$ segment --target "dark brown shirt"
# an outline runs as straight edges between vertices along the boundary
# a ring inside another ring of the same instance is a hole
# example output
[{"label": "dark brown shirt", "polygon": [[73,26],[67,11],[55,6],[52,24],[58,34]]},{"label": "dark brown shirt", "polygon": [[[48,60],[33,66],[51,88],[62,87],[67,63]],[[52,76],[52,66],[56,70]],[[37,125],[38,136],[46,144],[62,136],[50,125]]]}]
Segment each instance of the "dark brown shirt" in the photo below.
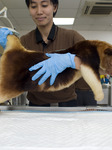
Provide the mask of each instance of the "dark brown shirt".
[{"label": "dark brown shirt", "polygon": [[[21,42],[25,48],[30,49],[28,50],[42,51],[46,53],[47,52],[52,52],[57,50],[66,49],[72,46],[79,41],[84,40],[84,39],[80,34],[73,30],[69,30],[58,27],[54,25],[53,26],[50,33],[48,37],[49,42],[46,44],[43,40],[39,31],[36,29],[21,37]],[[68,101],[74,99],[76,99],[75,86],[75,84],[74,84],[68,88],[66,88],[60,91],[54,92],[28,92],[27,99],[28,97],[28,100],[35,104],[42,105],[42,104],[53,103]],[[82,89],[83,87],[84,81],[81,81],[82,85]],[[88,88],[87,83],[86,86],[83,88]]]}]

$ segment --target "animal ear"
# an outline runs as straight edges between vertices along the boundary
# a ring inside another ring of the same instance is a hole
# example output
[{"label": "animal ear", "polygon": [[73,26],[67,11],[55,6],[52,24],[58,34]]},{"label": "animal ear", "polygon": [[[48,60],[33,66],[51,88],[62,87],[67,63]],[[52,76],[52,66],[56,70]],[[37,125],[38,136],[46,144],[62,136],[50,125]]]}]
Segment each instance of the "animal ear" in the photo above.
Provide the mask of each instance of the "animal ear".
[{"label": "animal ear", "polygon": [[108,48],[104,50],[104,53],[107,55],[112,55],[112,49],[110,48]]}]

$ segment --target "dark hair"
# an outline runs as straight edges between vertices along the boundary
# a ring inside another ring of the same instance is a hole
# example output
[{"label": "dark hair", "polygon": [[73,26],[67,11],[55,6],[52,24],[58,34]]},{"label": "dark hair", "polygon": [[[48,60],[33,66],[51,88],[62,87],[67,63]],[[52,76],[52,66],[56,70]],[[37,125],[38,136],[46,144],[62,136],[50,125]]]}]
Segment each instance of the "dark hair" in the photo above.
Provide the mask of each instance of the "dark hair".
[{"label": "dark hair", "polygon": [[[50,0],[53,4],[54,6],[56,3],[57,7],[58,9],[58,4],[59,4],[58,0]],[[31,0],[25,0],[27,6],[29,9],[29,6],[31,2]],[[53,14],[53,17],[56,15],[57,11]]]}]

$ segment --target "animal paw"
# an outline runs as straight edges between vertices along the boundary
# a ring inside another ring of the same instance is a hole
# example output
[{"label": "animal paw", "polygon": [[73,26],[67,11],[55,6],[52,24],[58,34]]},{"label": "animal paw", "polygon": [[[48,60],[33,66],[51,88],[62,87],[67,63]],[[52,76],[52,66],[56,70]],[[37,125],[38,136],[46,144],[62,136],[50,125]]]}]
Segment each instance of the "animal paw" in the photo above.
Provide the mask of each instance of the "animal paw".
[{"label": "animal paw", "polygon": [[100,101],[104,99],[104,93],[103,92],[101,93],[97,93],[99,94],[95,95],[95,99],[96,101]]}]

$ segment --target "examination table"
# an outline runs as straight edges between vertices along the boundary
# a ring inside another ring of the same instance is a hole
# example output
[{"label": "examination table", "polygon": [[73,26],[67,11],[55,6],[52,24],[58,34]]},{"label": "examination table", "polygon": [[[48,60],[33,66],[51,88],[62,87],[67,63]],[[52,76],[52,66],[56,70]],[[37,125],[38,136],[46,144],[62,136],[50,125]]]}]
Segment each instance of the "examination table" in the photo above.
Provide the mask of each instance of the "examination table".
[{"label": "examination table", "polygon": [[29,107],[26,106],[22,107],[4,106],[0,106],[0,150],[112,150],[112,107],[72,107],[74,108],[66,107]]}]

